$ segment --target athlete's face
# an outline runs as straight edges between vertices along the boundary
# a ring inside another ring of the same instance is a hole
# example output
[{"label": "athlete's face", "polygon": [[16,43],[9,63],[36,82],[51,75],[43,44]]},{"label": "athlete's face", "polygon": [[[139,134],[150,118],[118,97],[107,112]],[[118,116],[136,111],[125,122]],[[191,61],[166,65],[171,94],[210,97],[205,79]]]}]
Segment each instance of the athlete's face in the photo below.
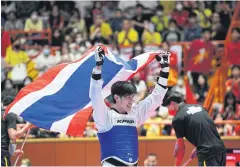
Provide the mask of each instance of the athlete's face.
[{"label": "athlete's face", "polygon": [[128,112],[130,112],[132,107],[133,102],[134,94],[133,95],[129,95],[121,97],[119,103],[120,101],[120,105],[123,111]]}]

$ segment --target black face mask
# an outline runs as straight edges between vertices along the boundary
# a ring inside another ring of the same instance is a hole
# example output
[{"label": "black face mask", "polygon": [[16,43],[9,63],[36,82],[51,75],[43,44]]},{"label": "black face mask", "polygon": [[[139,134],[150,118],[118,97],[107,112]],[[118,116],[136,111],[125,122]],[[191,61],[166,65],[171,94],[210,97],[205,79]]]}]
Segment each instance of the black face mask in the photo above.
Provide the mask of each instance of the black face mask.
[{"label": "black face mask", "polygon": [[20,49],[20,45],[18,44],[16,44],[15,47],[15,49],[19,50]]}]

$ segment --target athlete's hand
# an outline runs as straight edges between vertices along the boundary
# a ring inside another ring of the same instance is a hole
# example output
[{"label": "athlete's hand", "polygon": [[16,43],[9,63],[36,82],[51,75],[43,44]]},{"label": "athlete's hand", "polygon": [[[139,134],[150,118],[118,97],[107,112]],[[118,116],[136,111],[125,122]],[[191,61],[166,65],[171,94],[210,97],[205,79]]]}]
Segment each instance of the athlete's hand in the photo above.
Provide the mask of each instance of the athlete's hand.
[{"label": "athlete's hand", "polygon": [[165,50],[160,50],[158,54],[156,56],[156,60],[160,63],[162,68],[167,67],[169,66],[170,60],[170,52]]},{"label": "athlete's hand", "polygon": [[104,61],[105,52],[102,46],[96,46],[95,51],[95,55],[96,65],[98,66],[102,66]]}]

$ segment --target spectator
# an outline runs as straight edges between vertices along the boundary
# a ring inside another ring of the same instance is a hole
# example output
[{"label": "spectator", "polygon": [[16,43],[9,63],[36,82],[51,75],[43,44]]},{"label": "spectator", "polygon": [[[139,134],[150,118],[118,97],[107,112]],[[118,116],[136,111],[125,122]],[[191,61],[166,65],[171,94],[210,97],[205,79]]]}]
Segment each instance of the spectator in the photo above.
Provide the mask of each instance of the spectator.
[{"label": "spectator", "polygon": [[109,44],[111,35],[112,35],[112,30],[109,24],[108,23],[103,21],[102,15],[96,15],[95,18],[94,23],[90,28],[90,39],[93,45],[97,43]]},{"label": "spectator", "polygon": [[197,15],[194,13],[190,13],[189,16],[189,22],[188,27],[184,29],[184,40],[187,41],[191,41],[197,39],[199,39],[201,36],[201,29],[198,23],[197,22]]},{"label": "spectator", "polygon": [[52,46],[60,46],[58,47],[62,46],[63,39],[63,35],[61,30],[59,29],[53,29],[52,36]]},{"label": "spectator", "polygon": [[160,5],[156,7],[156,15],[151,18],[151,22],[155,25],[155,28],[157,32],[161,33],[168,28],[168,20],[169,20],[167,15],[165,13],[164,15],[164,10],[163,6]]},{"label": "spectator", "polygon": [[231,36],[231,42],[227,43],[226,49],[227,51],[227,58],[230,65],[240,65],[240,53],[239,55],[240,51],[240,28],[236,28],[236,27],[232,29]]},{"label": "spectator", "polygon": [[221,23],[225,29],[228,29],[230,25],[231,21],[231,19],[232,13],[231,15],[232,10],[229,5],[229,4],[223,1],[220,1],[218,5],[220,9],[220,10],[219,14],[221,19]]},{"label": "spectator", "polygon": [[117,1],[107,1],[105,6],[102,7],[103,15],[105,20],[107,21],[111,21],[114,17],[116,10],[118,6]]},{"label": "spectator", "polygon": [[39,18],[38,14],[36,11],[32,12],[31,17],[32,18],[28,18],[25,23],[25,26],[24,30],[27,31],[42,31],[43,29],[43,22],[41,18]]},{"label": "spectator", "polygon": [[137,94],[134,97],[133,104],[134,102],[133,106],[136,106],[134,105],[138,104],[138,102],[144,99],[147,94],[148,88],[147,90],[147,86],[144,80],[141,80],[140,75],[140,73],[139,73],[135,74],[135,75],[132,80],[132,83],[136,86],[137,90]]},{"label": "spectator", "polygon": [[[177,84],[178,76],[178,69],[177,65],[178,61],[177,54],[174,52],[170,51],[171,55],[170,57],[170,61],[169,68],[170,66],[168,81],[168,86],[169,90],[174,86]],[[162,48],[165,50],[170,50],[171,46],[172,45],[168,42],[164,42],[162,45]]]},{"label": "spectator", "polygon": [[143,24],[146,19],[144,18],[143,11],[143,6],[141,4],[137,4],[136,7],[136,15],[132,18],[133,22],[134,28],[138,33],[139,38],[138,36],[138,38],[141,40],[144,29],[144,24]]},{"label": "spectator", "polygon": [[144,30],[142,35],[142,39],[141,37],[143,45],[160,45],[162,41],[162,39],[161,34],[155,31],[154,26],[153,24],[147,21],[145,21],[144,26]]},{"label": "spectator", "polygon": [[210,40],[211,38],[211,30],[209,29],[203,29],[202,32],[202,39],[200,39],[192,41],[192,43],[189,49],[186,63],[185,67],[187,71],[191,71],[194,86],[195,85],[197,85],[197,80],[199,75],[202,74],[208,75],[212,73],[212,64],[211,64],[215,57],[215,51],[216,53],[215,47]]},{"label": "spectator", "polygon": [[57,29],[62,30],[62,29],[64,25],[64,20],[62,15],[60,14],[59,9],[57,5],[54,5],[52,9],[52,11],[50,15],[49,22],[49,24],[52,30],[53,30]]},{"label": "spectator", "polygon": [[220,21],[220,15],[217,13],[213,13],[212,18],[212,33],[211,35],[213,40],[225,40],[226,36],[226,32],[227,33],[225,28],[222,25]]},{"label": "spectator", "polygon": [[119,45],[123,45],[125,46],[134,44],[138,42],[138,33],[135,29],[131,27],[131,23],[130,20],[126,19],[123,22],[123,26],[122,30],[118,35],[118,43]]},{"label": "spectator", "polygon": [[195,88],[195,99],[196,99],[198,103],[202,105],[206,97],[208,90],[207,78],[205,76],[201,75],[199,75],[197,82],[197,84]]},{"label": "spectator", "polygon": [[[227,114],[228,114],[227,110],[229,110],[229,109],[233,111],[235,115],[237,111],[237,103],[236,98],[233,92],[228,92],[225,94],[224,101],[224,105],[222,114],[225,116],[224,118],[226,118],[226,113]],[[230,107],[232,108],[229,108]]]},{"label": "spectator", "polygon": [[226,88],[227,92],[228,92],[232,91],[236,98],[238,103],[240,103],[240,67],[238,66],[233,66],[231,70],[232,71],[232,75],[231,78],[226,81]]},{"label": "spectator", "polygon": [[188,19],[189,12],[187,10],[183,9],[183,5],[182,2],[178,1],[176,4],[175,10],[173,11],[171,15],[172,15],[172,19],[176,20],[177,23],[182,29],[186,23]]},{"label": "spectator", "polygon": [[163,34],[163,40],[169,42],[177,42],[181,41],[182,36],[181,33],[179,29],[176,21],[171,19],[169,22],[169,27]]},{"label": "spectator", "polygon": [[12,12],[8,13],[8,19],[5,23],[4,28],[5,31],[18,30],[23,30],[24,26],[21,20],[20,20],[16,18],[16,14],[15,12]]},{"label": "spectator", "polygon": [[145,167],[158,166],[157,163],[158,165],[158,159],[156,154],[152,153],[150,153],[150,155],[149,153],[147,157],[144,161],[144,165]]},{"label": "spectator", "polygon": [[1,10],[3,15],[3,13],[6,14],[10,14],[10,12],[16,12],[16,6],[15,2],[11,1],[2,1],[1,4]]},{"label": "spectator", "polygon": [[64,21],[64,25],[67,25],[72,17],[73,16],[72,13],[72,9],[69,3],[67,2],[65,3],[64,3],[62,8],[61,8],[60,12],[62,16]]},{"label": "spectator", "polygon": [[194,10],[194,11],[197,15],[199,19],[199,24],[201,28],[209,28],[211,27],[211,23],[210,19],[212,15],[212,11],[208,8],[206,8],[205,3],[204,1],[199,1],[199,12],[198,10]]},{"label": "spectator", "polygon": [[51,51],[49,46],[47,45],[45,45],[41,54],[37,55],[39,56],[33,60],[36,64],[36,68],[41,72],[41,74],[48,70],[50,68],[60,63],[61,59],[60,55],[56,55],[56,56],[51,55]]},{"label": "spectator", "polygon": [[72,18],[71,16],[70,21],[66,28],[67,33],[68,31],[73,32],[71,31],[81,33],[83,37],[83,40],[86,40],[87,38],[87,32],[85,22],[83,18],[82,20],[79,10],[76,8],[74,8],[72,12]]},{"label": "spectator", "polygon": [[121,9],[118,9],[115,11],[115,15],[111,21],[111,27],[114,33],[116,33],[116,35],[120,32],[122,28],[122,24],[124,19],[124,17],[122,13]]}]

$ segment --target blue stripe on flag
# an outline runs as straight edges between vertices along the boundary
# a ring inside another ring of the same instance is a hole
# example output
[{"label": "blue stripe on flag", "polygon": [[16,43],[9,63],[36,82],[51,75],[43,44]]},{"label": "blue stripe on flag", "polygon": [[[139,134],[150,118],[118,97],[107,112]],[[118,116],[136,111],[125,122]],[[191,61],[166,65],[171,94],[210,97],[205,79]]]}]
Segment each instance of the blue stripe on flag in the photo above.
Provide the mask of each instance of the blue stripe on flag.
[{"label": "blue stripe on flag", "polygon": [[[90,79],[92,70],[95,66],[94,56],[89,57],[72,75],[61,89],[56,93],[52,95],[46,96],[39,100],[24,111],[21,115],[25,120],[30,122],[39,127],[50,130],[52,124],[57,121],[66,118],[66,117],[75,113],[80,110],[90,102],[89,93],[90,83]],[[104,86],[111,81],[114,76],[119,72],[123,65],[119,65],[107,59],[106,58],[103,67],[103,74]],[[136,62],[134,63],[129,63],[133,65],[132,69],[136,69]]]}]

